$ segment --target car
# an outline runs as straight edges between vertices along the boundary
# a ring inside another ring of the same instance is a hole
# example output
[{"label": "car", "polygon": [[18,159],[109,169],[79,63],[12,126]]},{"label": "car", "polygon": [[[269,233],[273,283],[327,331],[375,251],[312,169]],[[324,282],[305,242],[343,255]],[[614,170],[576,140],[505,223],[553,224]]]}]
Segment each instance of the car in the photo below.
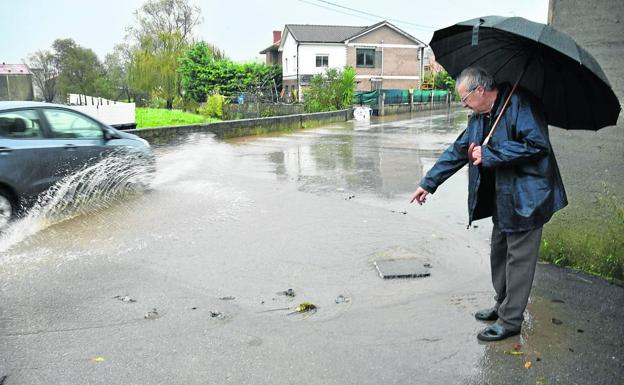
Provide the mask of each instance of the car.
[{"label": "car", "polygon": [[68,106],[41,102],[15,101],[0,101],[0,230],[6,227],[11,219],[35,203],[40,195],[68,175],[76,172],[87,165],[94,164],[108,155],[121,152],[138,155],[135,159],[139,159],[149,164],[153,172],[154,156],[148,142],[138,136],[118,130]]}]

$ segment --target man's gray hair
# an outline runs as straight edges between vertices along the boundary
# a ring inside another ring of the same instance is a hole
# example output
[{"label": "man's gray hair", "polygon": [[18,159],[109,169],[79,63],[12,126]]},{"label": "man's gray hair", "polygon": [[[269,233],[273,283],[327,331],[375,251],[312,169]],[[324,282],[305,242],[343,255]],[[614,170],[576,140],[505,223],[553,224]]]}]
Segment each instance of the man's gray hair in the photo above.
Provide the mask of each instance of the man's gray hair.
[{"label": "man's gray hair", "polygon": [[460,84],[465,83],[465,87],[466,91],[471,92],[479,86],[483,86],[485,90],[490,91],[494,89],[496,85],[494,78],[484,69],[480,67],[468,67],[462,71],[458,78],[456,82],[456,87],[459,87]]}]

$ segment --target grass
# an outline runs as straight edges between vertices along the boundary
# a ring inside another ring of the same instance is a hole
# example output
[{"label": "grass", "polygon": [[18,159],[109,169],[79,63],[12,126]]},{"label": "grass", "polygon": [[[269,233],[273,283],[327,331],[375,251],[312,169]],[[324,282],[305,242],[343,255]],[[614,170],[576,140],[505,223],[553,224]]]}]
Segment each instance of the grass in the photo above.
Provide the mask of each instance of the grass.
[{"label": "grass", "polygon": [[611,279],[624,280],[624,203],[616,195],[612,194],[605,188],[604,192],[596,196],[590,207],[569,207],[557,214],[544,228],[541,251],[541,258],[556,265],[570,267]]},{"label": "grass", "polygon": [[210,118],[202,115],[185,112],[178,110],[172,110],[152,108],[136,108],[136,118],[137,128],[145,128],[160,127],[173,126],[190,125],[200,123],[206,123],[219,121],[219,119]]}]

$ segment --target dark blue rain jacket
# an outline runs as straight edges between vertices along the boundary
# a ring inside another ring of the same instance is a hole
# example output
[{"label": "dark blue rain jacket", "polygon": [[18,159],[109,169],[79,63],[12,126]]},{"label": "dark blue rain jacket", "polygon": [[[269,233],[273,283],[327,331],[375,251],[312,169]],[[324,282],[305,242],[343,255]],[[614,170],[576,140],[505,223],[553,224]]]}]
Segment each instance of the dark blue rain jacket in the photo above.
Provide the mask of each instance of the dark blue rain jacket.
[{"label": "dark blue rain jacket", "polygon": [[[442,154],[433,167],[420,182],[420,186],[432,194],[442,183],[467,163],[469,164],[469,187],[468,202],[469,226],[474,221],[492,215],[494,221],[502,232],[514,232],[525,231],[537,228],[548,222],[554,213],[567,205],[567,199],[559,171],[549,139],[548,129],[540,104],[531,95],[517,88],[488,144],[482,148],[482,164],[476,167],[468,160],[468,149],[471,143],[481,144],[489,128],[484,126],[488,120],[482,114],[473,114],[466,128],[449,148]],[[496,113],[489,122],[490,128],[501,110],[510,88],[506,85],[500,87],[495,109]],[[482,175],[492,175],[492,196],[479,191]]]}]

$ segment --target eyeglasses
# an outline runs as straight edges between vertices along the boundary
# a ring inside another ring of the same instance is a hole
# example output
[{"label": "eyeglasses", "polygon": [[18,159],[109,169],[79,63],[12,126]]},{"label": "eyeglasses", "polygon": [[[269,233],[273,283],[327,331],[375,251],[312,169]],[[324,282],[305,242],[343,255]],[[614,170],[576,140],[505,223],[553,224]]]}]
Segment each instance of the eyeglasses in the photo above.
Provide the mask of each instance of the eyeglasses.
[{"label": "eyeglasses", "polygon": [[477,88],[474,89],[468,93],[463,97],[461,99],[461,103],[465,104],[466,102],[466,101],[471,94],[475,91],[476,91]]}]

